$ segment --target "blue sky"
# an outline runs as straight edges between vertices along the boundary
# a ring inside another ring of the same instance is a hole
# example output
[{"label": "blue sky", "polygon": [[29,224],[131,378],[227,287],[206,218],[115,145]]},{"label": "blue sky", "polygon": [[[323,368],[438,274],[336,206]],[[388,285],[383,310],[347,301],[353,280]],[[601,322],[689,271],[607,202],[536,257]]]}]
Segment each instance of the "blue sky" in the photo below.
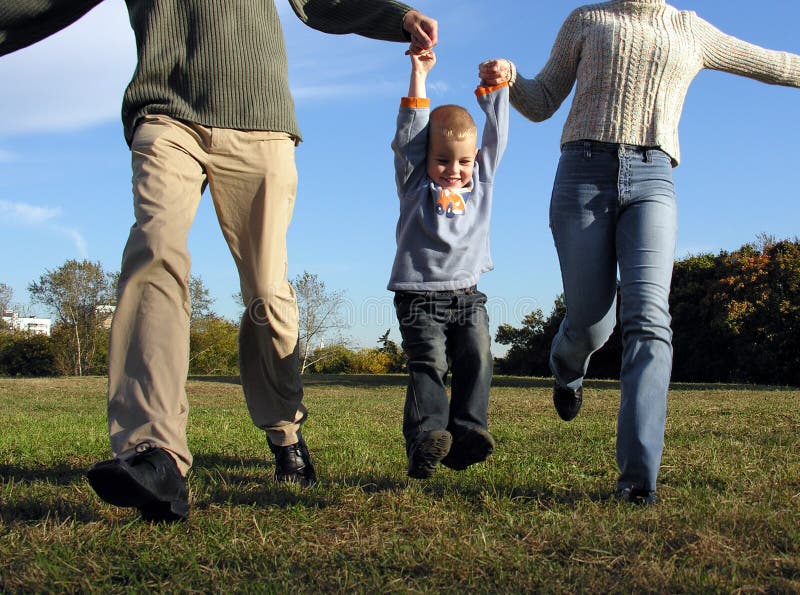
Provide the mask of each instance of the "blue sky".
[{"label": "blue sky", "polygon": [[[27,284],[71,258],[100,261],[108,271],[116,271],[132,219],[129,152],[123,140],[119,114],[122,93],[134,69],[135,49],[123,0],[107,0],[79,22],[43,42],[0,59],[0,281],[13,287],[15,302],[28,304]],[[349,329],[345,333],[355,346],[372,346],[388,327],[399,341],[390,294],[385,288],[394,253],[394,231],[397,213],[390,146],[399,97],[406,94],[409,68],[404,46],[349,36],[330,36],[311,30],[297,20],[285,0],[276,0],[286,32],[291,81],[304,140],[296,153],[301,182],[289,237],[290,278],[308,271],[318,275],[331,290],[344,292]],[[703,71],[690,88],[680,128],[683,164],[675,171],[679,205],[678,257],[700,252],[735,249],[762,233],[790,239],[798,235],[800,185],[797,181],[800,129],[800,90],[771,86],[726,74]],[[512,112],[509,147],[497,175],[491,244],[496,269],[482,277],[481,288],[488,296],[492,330],[502,323],[516,324],[535,307],[549,313],[562,284],[547,221],[548,200],[558,155],[558,143],[567,105],[546,123],[534,124]],[[544,63],[562,20],[579,2],[522,3],[514,0],[429,1],[416,2],[415,7],[440,20],[438,63],[428,82],[433,103],[461,103],[479,116],[473,95],[478,62],[493,57],[510,57],[525,76],[533,76]],[[769,48],[800,53],[800,4],[795,0],[775,0],[757,5],[739,0],[675,0],[677,8],[693,10],[725,32]],[[205,196],[190,237],[194,271],[211,291],[217,313],[233,318],[242,310],[231,296],[239,290],[235,269],[215,220],[211,201]]]}]

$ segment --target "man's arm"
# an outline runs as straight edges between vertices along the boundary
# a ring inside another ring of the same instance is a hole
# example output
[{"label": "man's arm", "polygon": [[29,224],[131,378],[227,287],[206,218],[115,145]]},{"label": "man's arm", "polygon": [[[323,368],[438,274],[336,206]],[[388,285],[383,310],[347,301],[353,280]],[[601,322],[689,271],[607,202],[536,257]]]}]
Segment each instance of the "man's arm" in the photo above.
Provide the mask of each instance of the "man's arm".
[{"label": "man's arm", "polygon": [[103,0],[51,0],[47,2],[32,2],[24,0],[1,0],[0,5],[0,56],[4,55],[33,44],[51,35],[73,23]]},{"label": "man's arm", "polygon": [[388,41],[411,42],[413,51],[431,48],[438,42],[438,25],[436,21],[400,2],[393,0],[288,0],[296,14],[306,25],[327,33],[338,34],[354,33],[370,38]]}]

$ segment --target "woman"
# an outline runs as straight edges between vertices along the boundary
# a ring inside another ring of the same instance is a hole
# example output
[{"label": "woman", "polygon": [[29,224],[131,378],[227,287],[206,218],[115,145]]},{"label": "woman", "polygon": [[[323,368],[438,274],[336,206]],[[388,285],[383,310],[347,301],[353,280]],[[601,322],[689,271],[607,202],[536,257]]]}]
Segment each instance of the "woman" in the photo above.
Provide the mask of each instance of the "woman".
[{"label": "woman", "polygon": [[680,161],[677,127],[688,86],[699,71],[705,68],[728,72],[775,84],[800,87],[800,56],[764,49],[724,34],[692,12],[679,11],[662,0],[617,0],[581,7],[572,12],[561,27],[547,64],[533,80],[521,76],[512,62],[501,58],[480,64],[480,75],[489,85],[509,80],[511,104],[525,117],[538,122],[552,116],[577,82],[573,102],[563,131],[562,150],[551,199],[550,223],[561,267],[567,313],[551,346],[550,366],[555,378],[554,403],[560,417],[568,422],[576,416],[582,404],[582,382],[592,353],[606,342],[615,324],[616,272],[619,267],[620,315],[623,343],[620,404],[617,432],[618,493],[625,502],[654,504],[657,476],[663,449],[667,394],[672,362],[671,332],[668,299],[676,240],[677,216],[672,170]]}]

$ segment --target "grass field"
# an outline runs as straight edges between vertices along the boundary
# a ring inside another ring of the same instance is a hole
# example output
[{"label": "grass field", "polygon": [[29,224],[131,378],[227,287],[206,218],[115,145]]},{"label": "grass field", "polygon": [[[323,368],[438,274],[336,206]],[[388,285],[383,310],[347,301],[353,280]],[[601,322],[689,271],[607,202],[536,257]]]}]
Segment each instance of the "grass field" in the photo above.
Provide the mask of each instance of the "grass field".
[{"label": "grass field", "polygon": [[109,455],[106,432],[104,378],[0,380],[0,592],[372,592],[800,592],[800,390],[745,386],[674,385],[671,389],[665,454],[660,479],[661,504],[650,508],[631,507],[614,500],[614,439],[618,389],[616,382],[588,382],[582,414],[570,424],[559,421],[551,405],[549,380],[496,377],[489,423],[498,448],[488,462],[459,473],[443,468],[429,481],[407,480],[400,430],[404,377],[308,377],[305,401],[311,413],[304,433],[317,463],[320,485],[308,490],[272,484],[273,466],[262,434],[251,425],[238,384],[224,379],[192,379],[187,386],[191,404],[189,436],[196,463],[190,475],[192,510],[188,523],[156,526],[139,521],[135,511],[106,506],[91,491],[83,473],[93,462]]}]

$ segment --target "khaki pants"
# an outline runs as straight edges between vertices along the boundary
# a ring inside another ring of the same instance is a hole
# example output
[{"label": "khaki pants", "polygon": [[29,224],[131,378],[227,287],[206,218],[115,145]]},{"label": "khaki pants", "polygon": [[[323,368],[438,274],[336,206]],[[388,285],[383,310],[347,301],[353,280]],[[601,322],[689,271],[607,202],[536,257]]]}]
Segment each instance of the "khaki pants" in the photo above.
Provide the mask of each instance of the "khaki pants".
[{"label": "khaki pants", "polygon": [[252,421],[278,445],[294,444],[306,411],[301,402],[303,393],[298,364],[298,316],[295,294],[287,279],[286,233],[293,211],[297,180],[293,138],[285,133],[210,128],[161,116],[149,116],[138,125],[131,145],[135,220],[123,254],[118,303],[112,324],[109,354],[108,418],[112,451],[117,456],[147,439],[173,453],[184,475],[193,462],[186,438],[188,403],[184,386],[188,372],[190,300],[188,286],[191,265],[186,241],[205,185],[209,185],[219,224],[239,272],[242,297],[246,307],[239,332],[239,354],[242,385]]}]

